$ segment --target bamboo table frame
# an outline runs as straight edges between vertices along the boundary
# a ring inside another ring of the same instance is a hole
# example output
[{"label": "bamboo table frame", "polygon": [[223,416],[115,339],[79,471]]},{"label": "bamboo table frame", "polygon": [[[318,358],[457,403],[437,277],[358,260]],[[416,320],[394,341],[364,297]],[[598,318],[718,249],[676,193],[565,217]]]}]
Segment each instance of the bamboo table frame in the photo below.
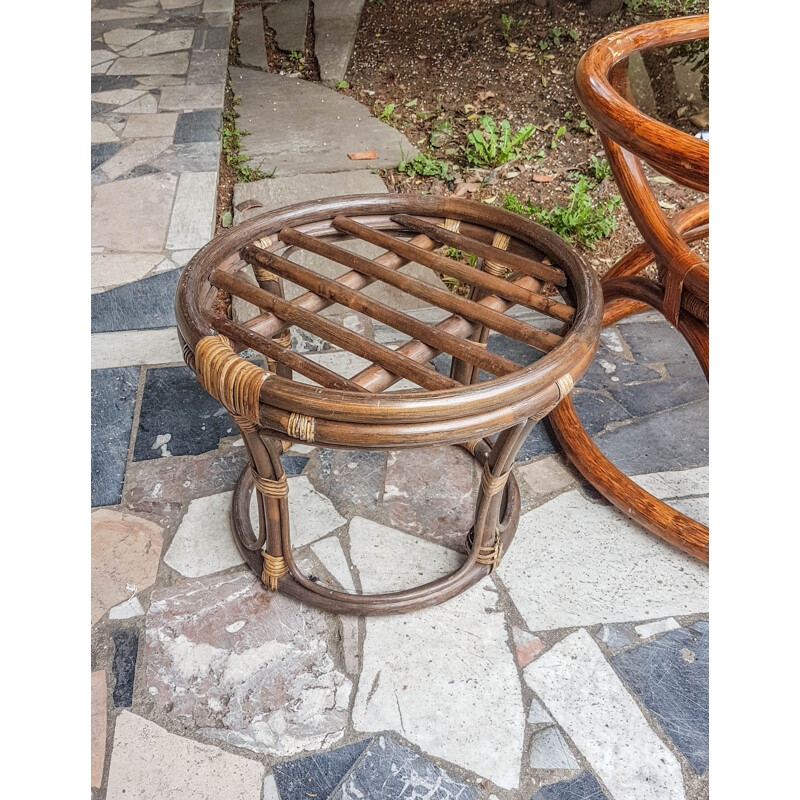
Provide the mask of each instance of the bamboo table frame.
[{"label": "bamboo table frame", "polygon": [[[493,570],[512,541],[520,511],[520,493],[511,471],[515,455],[535,423],[565,397],[591,362],[599,340],[602,306],[599,282],[578,255],[557,235],[517,215],[463,199],[364,194],[297,205],[252,218],[212,240],[191,259],[181,277],[176,298],[178,330],[186,361],[204,387],[229,410],[241,431],[250,462],[235,487],[232,517],[236,540],[244,559],[268,587],[341,614],[386,614],[430,606],[455,596]],[[408,590],[372,595],[354,595],[322,586],[301,573],[292,555],[287,502],[288,488],[279,455],[294,442],[348,449],[404,448],[460,444],[484,467],[473,527],[467,539],[469,555],[453,574]],[[292,350],[290,327],[295,325],[373,363],[355,376],[345,377]],[[335,303],[364,314],[413,338],[393,350],[352,331],[317,313]],[[437,325],[428,325],[360,292],[377,279],[451,314]],[[485,348],[490,330],[518,339],[545,354],[524,367]],[[410,261],[471,284],[468,299],[404,274],[400,269]],[[216,310],[218,289],[240,297],[261,310],[245,323],[234,322]],[[325,258],[347,269],[334,280],[287,258],[299,249]],[[363,258],[336,245],[353,238],[379,245],[386,252],[374,259]],[[475,268],[433,251],[444,244],[477,256]],[[428,363],[442,351],[454,356],[450,376],[440,374]],[[237,355],[248,346],[267,358],[266,370]],[[259,533],[253,532],[248,507],[255,487],[259,517]],[[283,285],[288,280],[305,292],[291,301],[284,299]],[[404,377],[422,388],[385,392]],[[528,308],[524,320],[505,313],[516,304]],[[544,296],[545,285],[557,286],[560,298]],[[257,287],[239,273],[251,265]],[[315,382],[309,385],[292,379],[293,370]],[[480,371],[496,377],[480,381]]]},{"label": "bamboo table frame", "polygon": [[[644,240],[616,263],[601,281],[604,295],[604,327],[650,306],[660,312],[677,328],[691,347],[708,380],[709,362],[709,266],[689,244],[708,235],[709,207],[707,200],[666,219],[651,191],[642,167],[641,159],[678,183],[708,193],[709,143],[646,116],[633,105],[627,85],[627,58],[637,51],[707,38],[709,34],[708,14],[643,24],[611,35],[595,43],[582,57],[575,72],[575,89],[580,102],[599,131],[621,194]],[[709,561],[709,529],[649,494],[614,466],[594,444],[581,423],[569,397],[549,417],[557,436],[572,463],[603,496],[648,530],[698,558]],[[640,273],[655,260],[660,279],[653,281]]]}]

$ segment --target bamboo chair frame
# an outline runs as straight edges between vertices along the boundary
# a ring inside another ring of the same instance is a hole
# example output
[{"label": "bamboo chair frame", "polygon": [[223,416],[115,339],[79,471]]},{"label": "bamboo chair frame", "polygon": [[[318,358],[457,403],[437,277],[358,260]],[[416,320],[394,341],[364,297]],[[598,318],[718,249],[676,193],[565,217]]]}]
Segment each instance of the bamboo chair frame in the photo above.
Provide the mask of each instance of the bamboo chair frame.
[{"label": "bamboo chair frame", "polygon": [[[176,317],[185,359],[205,388],[229,410],[240,429],[249,459],[234,492],[232,516],[236,542],[246,561],[268,587],[337,613],[372,615],[408,611],[442,602],[469,587],[494,569],[512,541],[520,513],[520,493],[511,471],[515,456],[533,425],[564,399],[592,360],[598,341],[602,315],[601,291],[595,275],[558,235],[516,215],[463,199],[390,195],[361,195],[300,204],[255,217],[213,239],[185,266],[176,295]],[[293,558],[287,505],[288,485],[279,456],[294,442],[348,449],[410,448],[437,445],[462,445],[484,468],[465,562],[451,575],[408,590],[369,595],[355,595],[325,587],[304,575]],[[290,327],[300,327],[372,363],[356,375],[347,378],[292,350]],[[393,350],[344,327],[318,313],[333,303],[358,311],[413,338]],[[434,326],[366,296],[360,290],[378,280],[451,314]],[[526,367],[487,350],[484,342],[492,329],[523,342],[545,354]],[[411,261],[470,283],[471,297],[464,298],[400,272]],[[214,310],[218,289],[257,305],[260,313],[244,323],[236,323]],[[299,249],[319,255],[350,270],[332,280],[287,258]],[[384,254],[368,260],[336,245],[353,238],[382,246]],[[477,257],[475,269],[433,251],[441,244],[452,244]],[[451,375],[440,374],[428,363],[442,351],[453,355]],[[248,346],[267,357],[266,370],[247,361],[238,354]],[[250,497],[255,488],[260,526],[256,534],[249,519]],[[284,298],[283,284],[289,281],[305,291],[290,302]],[[534,311],[523,320],[505,313],[516,304]],[[252,266],[258,287],[236,274],[247,265]],[[385,392],[403,378],[421,388]],[[559,299],[543,296],[546,281],[558,288]],[[537,324],[555,320],[559,334]],[[293,370],[317,384],[293,381]],[[479,381],[480,369],[495,377]]]},{"label": "bamboo chair frame", "polygon": [[[709,360],[709,266],[689,245],[708,235],[709,207],[707,199],[668,219],[655,200],[642,168],[642,160],[679,183],[701,191],[708,192],[709,144],[647,116],[633,106],[627,82],[627,58],[637,51],[705,38],[710,34],[708,14],[648,23],[610,35],[594,44],[582,57],[576,69],[575,86],[579,101],[599,131],[621,195],[644,240],[616,263],[601,281],[604,295],[604,327],[650,306],[666,317],[688,341],[708,380]],[[709,561],[709,529],[646,492],[611,463],[594,444],[581,423],[569,397],[549,417],[565,453],[582,474],[607,500],[653,533],[701,560]],[[655,260],[659,280],[651,280],[640,273]]]}]

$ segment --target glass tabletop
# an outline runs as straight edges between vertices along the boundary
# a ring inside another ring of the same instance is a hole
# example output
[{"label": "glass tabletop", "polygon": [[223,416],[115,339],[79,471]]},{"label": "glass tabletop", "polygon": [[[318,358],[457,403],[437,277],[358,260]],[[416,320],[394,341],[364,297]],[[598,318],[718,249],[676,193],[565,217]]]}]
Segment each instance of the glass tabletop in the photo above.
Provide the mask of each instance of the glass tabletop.
[{"label": "glass tabletop", "polygon": [[694,41],[666,47],[652,48],[632,55],[628,60],[628,76],[631,96],[627,98],[646,114],[677,129],[708,140],[709,122],[709,39],[699,39]]}]

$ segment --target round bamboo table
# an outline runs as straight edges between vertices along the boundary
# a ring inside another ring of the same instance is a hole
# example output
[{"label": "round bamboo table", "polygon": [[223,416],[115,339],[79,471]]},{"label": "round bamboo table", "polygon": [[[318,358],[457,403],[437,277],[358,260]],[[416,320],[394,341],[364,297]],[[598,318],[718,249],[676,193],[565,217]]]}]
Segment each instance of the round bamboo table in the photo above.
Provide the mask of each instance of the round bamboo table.
[{"label": "round bamboo table", "polygon": [[[182,273],[176,299],[176,316],[185,359],[207,391],[224,404],[239,426],[250,461],[234,491],[232,517],[236,540],[245,560],[267,586],[337,613],[384,614],[434,605],[456,595],[493,570],[511,543],[520,513],[520,493],[511,471],[516,453],[534,425],[564,399],[590,363],[597,346],[602,315],[601,293],[596,277],[561,237],[519,216],[467,200],[393,195],[363,195],[305,203],[257,216],[215,238],[194,256]],[[325,587],[303,575],[293,557],[287,504],[288,486],[279,455],[294,442],[343,449],[412,448],[451,445],[464,446],[483,467],[477,506],[464,563],[449,576],[407,590],[371,595],[355,595]],[[372,363],[356,375],[344,376],[292,350],[291,327],[300,328]],[[411,339],[394,350],[346,328],[320,313],[333,304],[357,311]],[[361,292],[377,280],[447,314],[433,326]],[[540,358],[525,367],[485,347],[490,330],[524,343]],[[470,285],[468,298],[403,273],[402,266],[412,262]],[[219,290],[241,298],[259,309],[254,317],[239,324],[220,312]],[[334,279],[289,259],[304,251],[338,265],[341,273]],[[337,245],[352,238],[376,245],[383,253],[369,260]],[[476,257],[475,267],[435,251],[444,244]],[[450,375],[440,374],[428,363],[441,352],[452,355]],[[238,354],[249,347],[267,357],[265,369]],[[255,488],[260,530],[254,532],[248,510]],[[403,378],[420,387],[386,392]],[[283,292],[291,283],[300,294],[289,302]],[[251,267],[258,286],[241,274]],[[542,290],[555,286],[560,296],[546,296]],[[314,383],[292,379],[295,372]]]},{"label": "round bamboo table", "polygon": [[[688,43],[702,44],[709,34],[708,14],[648,23],[610,35],[594,44],[581,58],[576,71],[575,86],[578,99],[598,129],[622,197],[644,240],[616,263],[601,281],[604,299],[604,327],[647,308],[655,308],[671,322],[688,342],[708,379],[709,357],[709,265],[690,245],[708,235],[709,207],[707,199],[668,219],[651,192],[641,161],[646,162],[671,180],[702,192],[708,192],[709,143],[675,127],[678,118],[663,98],[656,97],[656,119],[639,110],[629,80],[630,57],[638,53],[657,62],[673,56],[678,45],[688,50],[686,58],[696,61],[705,58],[701,48],[687,48]],[[618,469],[596,447],[582,425],[569,397],[549,418],[569,459],[598,491],[623,512],[655,534],[702,560],[709,561],[709,534],[707,526],[698,523],[647,492]],[[653,280],[642,273],[655,261],[659,278]]]}]

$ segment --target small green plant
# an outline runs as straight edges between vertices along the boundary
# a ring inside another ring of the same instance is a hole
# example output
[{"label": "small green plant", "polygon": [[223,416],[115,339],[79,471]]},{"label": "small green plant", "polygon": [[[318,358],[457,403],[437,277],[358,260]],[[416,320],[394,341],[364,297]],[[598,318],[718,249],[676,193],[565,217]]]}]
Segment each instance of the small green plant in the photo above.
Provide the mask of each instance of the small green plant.
[{"label": "small green plant", "polygon": [[436,159],[423,153],[420,153],[411,160],[403,159],[398,165],[397,170],[406,174],[410,177],[418,176],[439,178],[443,180],[447,180],[451,177],[449,173],[449,165],[445,162]]},{"label": "small green plant", "polygon": [[550,145],[550,149],[555,149],[557,146],[558,139],[565,135],[566,131],[566,126],[560,126],[555,133],[551,141]]},{"label": "small green plant", "polygon": [[587,169],[587,174],[598,184],[606,178],[611,176],[611,168],[609,162],[605,159],[599,159],[594,154],[590,158],[589,165]]},{"label": "small green plant", "polygon": [[[241,142],[241,137],[249,135],[249,131],[237,128],[236,120],[239,116],[234,110],[223,112],[222,117],[223,118],[221,131],[222,147],[227,164],[233,168],[237,182],[245,183],[274,176],[274,171],[270,174],[264,173],[258,168],[254,168],[247,164],[249,156],[240,152]],[[240,101],[238,97],[233,101],[233,105],[238,105]]]},{"label": "small green plant", "polygon": [[467,161],[470,165],[484,167],[495,167],[505,163],[521,155],[524,143],[532,136],[536,129],[532,124],[523,126],[513,135],[508,120],[503,120],[498,126],[491,116],[485,115],[479,119],[480,128],[472,131],[467,137],[467,144],[464,150]]},{"label": "small green plant", "polygon": [[[632,13],[642,13],[654,15],[663,15],[669,12],[669,0],[625,0],[625,9]],[[679,3],[682,11],[685,4],[688,9],[688,3]]]},{"label": "small green plant", "polygon": [[337,83],[335,88],[338,90],[342,89],[346,89],[350,86],[346,80],[343,80]]},{"label": "small green plant", "polygon": [[528,23],[527,19],[516,21],[513,16],[502,14],[501,19],[501,32],[503,37],[507,44],[512,44],[512,32],[515,27],[518,30]]},{"label": "small green plant", "polygon": [[299,51],[291,51],[288,56],[288,59],[291,67],[296,70],[300,70],[304,63],[304,54]]},{"label": "small green plant", "polygon": [[620,196],[615,195],[606,200],[595,203],[589,193],[590,183],[584,175],[573,185],[567,206],[556,206],[548,210],[541,206],[533,206],[529,199],[524,203],[512,194],[506,194],[504,201],[504,208],[527,217],[552,230],[569,242],[576,242],[590,249],[595,249],[595,242],[610,235],[617,228],[617,222],[614,212],[621,202]]},{"label": "small green plant", "polygon": [[395,107],[395,103],[387,103],[384,107],[379,117],[380,120],[389,121],[393,118],[394,111]]}]

